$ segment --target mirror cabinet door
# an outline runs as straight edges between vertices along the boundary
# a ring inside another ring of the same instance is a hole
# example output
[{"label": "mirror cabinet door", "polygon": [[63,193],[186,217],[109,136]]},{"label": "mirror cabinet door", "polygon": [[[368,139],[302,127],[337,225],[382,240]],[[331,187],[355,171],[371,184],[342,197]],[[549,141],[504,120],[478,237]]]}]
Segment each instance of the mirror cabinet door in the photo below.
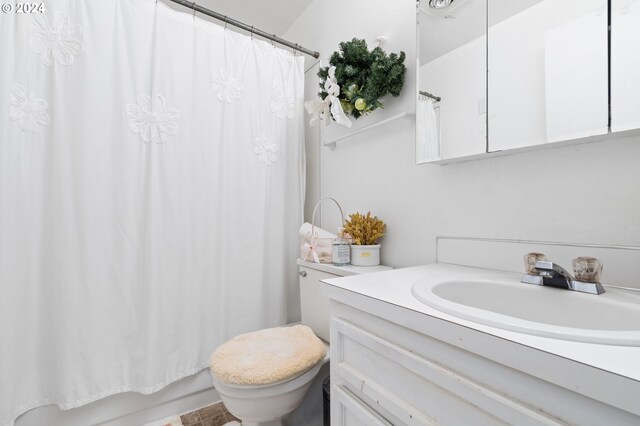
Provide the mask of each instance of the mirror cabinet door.
[{"label": "mirror cabinet door", "polygon": [[640,0],[612,0],[611,17],[611,131],[616,132],[640,128]]},{"label": "mirror cabinet door", "polygon": [[486,153],[486,17],[487,5],[486,0],[454,0],[448,7],[441,9],[434,8],[436,1],[422,0],[419,5],[418,20],[419,69],[418,76],[419,91],[416,112],[416,162],[422,163]]},{"label": "mirror cabinet door", "polygon": [[600,135],[608,133],[608,29],[607,0],[488,0],[488,146],[490,152]]}]

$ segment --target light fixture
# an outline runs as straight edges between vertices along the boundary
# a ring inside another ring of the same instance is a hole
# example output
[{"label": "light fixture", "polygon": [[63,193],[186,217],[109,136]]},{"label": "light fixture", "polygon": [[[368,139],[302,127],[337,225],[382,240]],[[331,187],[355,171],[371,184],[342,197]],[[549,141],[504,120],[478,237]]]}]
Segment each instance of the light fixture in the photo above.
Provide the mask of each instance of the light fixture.
[{"label": "light fixture", "polygon": [[453,1],[454,0],[429,0],[429,7],[433,9],[443,9],[449,6],[450,6]]}]

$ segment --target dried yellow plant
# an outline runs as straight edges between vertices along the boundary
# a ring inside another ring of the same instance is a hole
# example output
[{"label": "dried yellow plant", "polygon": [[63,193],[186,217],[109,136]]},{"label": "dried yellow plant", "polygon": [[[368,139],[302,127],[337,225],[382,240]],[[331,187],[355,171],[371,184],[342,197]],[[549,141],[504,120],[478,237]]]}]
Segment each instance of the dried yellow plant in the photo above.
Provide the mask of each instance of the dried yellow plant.
[{"label": "dried yellow plant", "polygon": [[383,221],[374,216],[372,217],[370,211],[365,215],[356,212],[350,215],[348,220],[345,222],[344,231],[350,235],[355,245],[375,245],[380,238],[384,236],[384,231],[386,226]]}]

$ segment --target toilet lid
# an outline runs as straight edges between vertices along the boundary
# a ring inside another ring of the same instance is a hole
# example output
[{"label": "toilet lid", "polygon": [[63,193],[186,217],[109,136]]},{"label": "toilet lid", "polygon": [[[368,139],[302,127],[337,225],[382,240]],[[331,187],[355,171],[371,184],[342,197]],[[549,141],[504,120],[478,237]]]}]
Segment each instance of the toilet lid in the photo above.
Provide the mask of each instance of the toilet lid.
[{"label": "toilet lid", "polygon": [[255,385],[272,383],[295,377],[313,367],[325,357],[326,351],[325,346],[309,327],[301,325],[265,329],[237,336],[224,343],[215,350],[210,359],[210,366],[212,374],[223,383],[245,385]]}]

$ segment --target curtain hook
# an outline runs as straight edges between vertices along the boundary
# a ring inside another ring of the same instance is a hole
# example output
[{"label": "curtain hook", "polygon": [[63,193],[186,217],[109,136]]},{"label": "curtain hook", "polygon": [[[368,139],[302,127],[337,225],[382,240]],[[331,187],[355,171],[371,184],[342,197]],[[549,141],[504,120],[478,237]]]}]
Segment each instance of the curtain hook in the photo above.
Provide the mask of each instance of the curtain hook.
[{"label": "curtain hook", "polygon": [[272,45],[275,49],[276,45],[275,47],[275,41],[277,37],[276,34],[273,34],[273,39],[270,41],[272,41]]},{"label": "curtain hook", "polygon": [[254,27],[252,24],[251,29],[251,38],[253,41],[254,31]]},{"label": "curtain hook", "polygon": [[224,17],[224,28],[226,31],[227,27],[228,22],[227,21],[228,17],[226,14]]},{"label": "curtain hook", "polygon": [[192,2],[193,17],[195,20],[196,9],[195,11],[196,3],[197,2]]}]

